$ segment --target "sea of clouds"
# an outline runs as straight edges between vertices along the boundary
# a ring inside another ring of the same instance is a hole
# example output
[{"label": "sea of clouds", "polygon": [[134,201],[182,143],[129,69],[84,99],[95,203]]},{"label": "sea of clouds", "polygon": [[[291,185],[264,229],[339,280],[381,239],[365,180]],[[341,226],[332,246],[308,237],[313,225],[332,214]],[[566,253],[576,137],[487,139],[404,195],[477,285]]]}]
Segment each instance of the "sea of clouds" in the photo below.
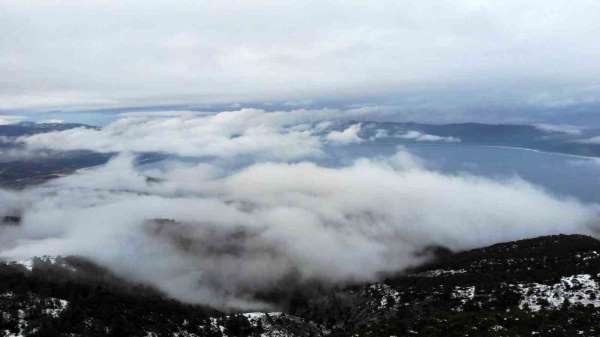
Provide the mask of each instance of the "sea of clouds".
[{"label": "sea of clouds", "polygon": [[[20,191],[0,190],[0,215],[22,215],[21,226],[0,228],[0,258],[19,259],[42,255],[76,255],[85,257],[132,281],[147,283],[180,300],[228,309],[264,309],[270,306],[254,295],[287,285],[299,285],[315,281],[330,285],[374,280],[422,262],[419,252],[430,245],[442,245],[454,250],[466,249],[503,241],[556,233],[594,234],[598,221],[599,206],[551,194],[519,178],[497,180],[465,174],[447,174],[427,168],[420,160],[400,146],[394,155],[356,158],[338,165],[326,165],[320,160],[339,148],[370,141],[361,137],[361,123],[352,123],[340,130],[330,128],[341,112],[333,110],[269,112],[252,108],[208,114],[170,112],[147,114],[126,114],[101,129],[78,128],[23,137],[18,140],[29,151],[59,151],[83,149],[116,154],[107,164],[87,169]],[[158,151],[172,156],[158,163],[143,165],[136,163],[136,154]]]}]

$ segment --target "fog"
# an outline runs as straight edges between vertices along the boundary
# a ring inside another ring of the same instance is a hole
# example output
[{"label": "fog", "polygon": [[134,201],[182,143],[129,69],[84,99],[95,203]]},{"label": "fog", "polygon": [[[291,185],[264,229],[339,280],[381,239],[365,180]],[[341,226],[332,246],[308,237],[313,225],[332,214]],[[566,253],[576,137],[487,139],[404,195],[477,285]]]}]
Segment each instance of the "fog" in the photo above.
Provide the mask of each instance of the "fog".
[{"label": "fog", "polygon": [[[594,234],[598,221],[599,206],[554,195],[517,177],[494,179],[464,174],[446,174],[430,169],[400,146],[394,155],[359,158],[346,164],[323,166],[317,159],[327,155],[326,146],[352,146],[354,141],[367,142],[359,137],[360,123],[334,132],[329,129],[331,112],[322,114],[298,112],[290,115],[253,110],[240,110],[201,116],[193,114],[167,114],[141,117],[126,115],[102,129],[76,129],[24,137],[19,140],[31,151],[85,149],[120,153],[105,165],[86,169],[22,191],[0,191],[0,215],[22,214],[22,223],[19,227],[0,228],[0,256],[7,259],[20,259],[42,255],[76,255],[89,258],[128,280],[150,284],[179,300],[210,305],[223,309],[265,309],[274,304],[261,301],[255,294],[316,281],[328,285],[377,280],[387,273],[400,272],[425,260],[417,254],[430,245],[441,245],[454,250],[467,249],[499,242],[549,234],[566,233]],[[197,158],[183,161],[175,158],[148,165],[135,165],[137,152],[158,151]]]}]

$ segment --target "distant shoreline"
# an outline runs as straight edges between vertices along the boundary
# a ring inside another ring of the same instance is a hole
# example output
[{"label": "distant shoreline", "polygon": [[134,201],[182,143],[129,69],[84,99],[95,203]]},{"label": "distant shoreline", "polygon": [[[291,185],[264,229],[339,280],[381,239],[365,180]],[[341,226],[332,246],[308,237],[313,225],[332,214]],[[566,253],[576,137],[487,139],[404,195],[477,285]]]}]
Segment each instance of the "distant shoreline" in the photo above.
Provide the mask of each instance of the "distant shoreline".
[{"label": "distant shoreline", "polygon": [[490,148],[507,149],[512,149],[526,151],[530,151],[534,152],[560,156],[571,157],[581,159],[596,160],[600,160],[600,157],[592,156],[587,156],[568,153],[548,151],[531,148],[513,146],[497,145],[481,145],[473,144],[476,146],[486,147]]}]

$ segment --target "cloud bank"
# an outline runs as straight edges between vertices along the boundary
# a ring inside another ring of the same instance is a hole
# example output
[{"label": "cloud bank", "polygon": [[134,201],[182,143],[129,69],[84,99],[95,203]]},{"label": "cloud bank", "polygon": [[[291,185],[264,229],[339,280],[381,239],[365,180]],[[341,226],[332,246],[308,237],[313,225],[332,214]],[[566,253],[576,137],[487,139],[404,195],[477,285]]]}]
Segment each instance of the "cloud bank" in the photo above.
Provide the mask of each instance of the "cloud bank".
[{"label": "cloud bank", "polygon": [[87,149],[99,152],[119,152],[123,151],[168,153],[184,156],[234,157],[239,156],[249,156],[276,159],[293,159],[319,154],[321,145],[317,137],[311,131],[297,124],[319,118],[319,114],[330,115],[329,110],[309,111],[298,110],[290,112],[267,112],[255,109],[244,109],[236,111],[229,111],[208,115],[200,115],[190,112],[178,112],[154,114],[126,114],[116,121],[101,129],[77,128],[24,137],[19,140],[32,149],[51,148],[58,150],[68,150]]},{"label": "cloud bank", "polygon": [[332,131],[327,134],[325,138],[330,142],[334,143],[343,144],[359,143],[364,140],[358,135],[361,130],[361,124],[357,123],[350,126],[342,131]]}]

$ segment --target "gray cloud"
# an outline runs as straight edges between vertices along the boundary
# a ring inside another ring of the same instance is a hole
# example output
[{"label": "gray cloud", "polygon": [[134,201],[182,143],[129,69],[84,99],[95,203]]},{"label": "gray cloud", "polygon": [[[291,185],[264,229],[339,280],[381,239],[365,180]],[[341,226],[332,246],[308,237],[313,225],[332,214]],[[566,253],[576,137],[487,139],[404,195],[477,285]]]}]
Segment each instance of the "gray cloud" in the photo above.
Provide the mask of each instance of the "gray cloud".
[{"label": "gray cloud", "polygon": [[373,2],[355,1],[323,3],[318,1],[259,3],[253,1],[225,2],[217,1],[187,2],[155,1],[151,3],[131,0],[115,2],[31,1],[1,0],[0,5],[0,74],[0,109],[98,107],[152,104],[279,101],[305,104],[319,98],[357,102],[369,97],[427,96],[426,101],[406,102],[409,112],[440,98],[460,117],[464,100],[477,104],[517,99],[533,105],[556,105],[555,101],[578,103],[581,97],[594,97],[587,88],[594,88],[600,75],[599,52],[595,38],[600,30],[600,5],[595,1],[538,0],[532,1],[427,1],[411,2],[381,1]]},{"label": "gray cloud", "polygon": [[428,134],[413,130],[406,131],[407,132],[395,135],[395,137],[412,140],[419,142],[461,142],[460,138],[452,137],[445,137],[434,135]]}]

